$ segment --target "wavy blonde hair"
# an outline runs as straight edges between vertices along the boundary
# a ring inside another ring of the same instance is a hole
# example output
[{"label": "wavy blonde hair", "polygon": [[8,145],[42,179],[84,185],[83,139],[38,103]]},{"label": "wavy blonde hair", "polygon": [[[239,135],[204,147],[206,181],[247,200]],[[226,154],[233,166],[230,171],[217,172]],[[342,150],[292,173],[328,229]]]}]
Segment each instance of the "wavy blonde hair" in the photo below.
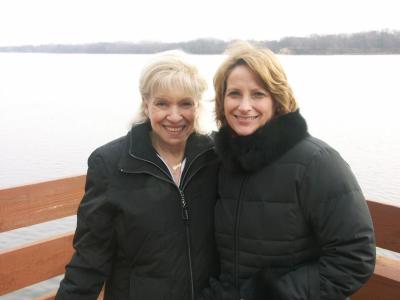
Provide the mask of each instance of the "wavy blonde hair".
[{"label": "wavy blonde hair", "polygon": [[196,114],[194,127],[197,132],[201,132],[198,118],[199,112],[201,109],[201,102],[202,96],[207,87],[207,83],[199,73],[195,65],[192,64],[187,61],[187,55],[181,51],[174,50],[161,53],[155,56],[142,71],[139,81],[139,88],[142,99],[142,101],[138,116],[136,117],[135,122],[144,122],[148,120],[148,118],[145,112],[145,101],[149,100],[154,94],[161,91],[166,92],[176,89],[180,89],[186,94],[194,99],[196,106]]},{"label": "wavy blonde hair", "polygon": [[288,83],[286,75],[281,65],[271,50],[257,47],[245,41],[238,41],[231,45],[226,52],[227,56],[225,60],[218,69],[214,77],[215,101],[215,109],[217,125],[220,127],[226,124],[226,120],[224,112],[224,100],[227,84],[227,80],[232,70],[237,66],[242,65],[246,66],[259,77],[264,84],[266,89],[271,93],[275,106],[275,117],[297,110],[297,103],[291,88]]}]

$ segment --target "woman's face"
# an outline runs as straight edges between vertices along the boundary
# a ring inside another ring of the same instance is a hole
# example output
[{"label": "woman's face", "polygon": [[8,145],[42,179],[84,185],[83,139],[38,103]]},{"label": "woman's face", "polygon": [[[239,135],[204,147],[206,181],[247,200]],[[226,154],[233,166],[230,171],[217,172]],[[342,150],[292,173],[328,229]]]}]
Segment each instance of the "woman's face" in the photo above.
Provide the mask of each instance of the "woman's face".
[{"label": "woman's face", "polygon": [[194,130],[194,123],[196,115],[196,103],[192,96],[188,96],[182,91],[176,89],[173,91],[157,91],[150,97],[144,101],[145,111],[150,121],[152,129],[152,138],[157,140],[157,143],[162,146],[169,147],[185,147],[186,141],[189,136]]},{"label": "woman's face", "polygon": [[227,123],[235,133],[241,136],[251,135],[253,133],[273,117],[275,112],[274,103],[272,96],[265,88],[260,78],[245,65],[239,65],[234,67],[227,79],[227,86],[224,98],[224,112]]}]

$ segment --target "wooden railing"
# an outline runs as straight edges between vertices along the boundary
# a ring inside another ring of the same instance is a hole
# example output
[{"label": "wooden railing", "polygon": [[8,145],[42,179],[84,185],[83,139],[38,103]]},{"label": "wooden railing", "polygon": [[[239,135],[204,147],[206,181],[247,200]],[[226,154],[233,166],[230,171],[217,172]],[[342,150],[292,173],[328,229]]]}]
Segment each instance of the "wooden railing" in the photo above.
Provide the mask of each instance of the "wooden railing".
[{"label": "wooden railing", "polygon": [[[84,192],[85,176],[69,178],[8,189],[0,190],[0,233],[11,230],[69,216],[74,215]],[[73,253],[72,243],[73,237],[73,231],[64,234],[53,236],[43,240],[37,241],[6,250],[0,251],[0,296],[43,281],[64,273],[66,264],[70,260]],[[54,291],[47,295],[37,298],[37,300],[53,300],[56,292]],[[102,300],[102,295],[98,298]]]},{"label": "wooden railing", "polygon": [[[0,190],[0,232],[7,231],[76,214],[76,210],[83,194],[85,175],[64,179]],[[70,232],[6,250],[0,251],[0,296],[48,279],[64,273],[66,265],[69,261],[73,252],[72,244],[73,232]],[[352,296],[352,300],[400,300],[400,260],[378,255],[375,273],[362,289]],[[368,201],[375,228],[377,246],[400,253],[400,204],[386,204],[374,201]],[[54,299],[55,291],[35,299],[48,300]]]},{"label": "wooden railing", "polygon": [[[400,259],[389,258],[378,254],[374,273],[371,279],[356,294],[351,297],[352,300],[400,300]],[[376,245],[379,247],[396,252],[400,252],[400,204],[386,204],[368,200],[368,204],[374,225],[376,240]]]}]

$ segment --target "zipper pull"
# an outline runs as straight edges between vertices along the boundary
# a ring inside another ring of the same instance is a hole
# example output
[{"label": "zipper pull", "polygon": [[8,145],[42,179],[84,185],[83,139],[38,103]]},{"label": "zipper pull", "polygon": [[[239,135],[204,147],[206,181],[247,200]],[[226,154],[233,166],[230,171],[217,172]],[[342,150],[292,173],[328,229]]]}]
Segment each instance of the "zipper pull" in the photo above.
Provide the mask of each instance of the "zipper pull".
[{"label": "zipper pull", "polygon": [[182,220],[185,220],[183,221],[188,222],[190,220],[189,215],[189,214],[186,203],[183,191],[180,188],[179,190],[180,195],[181,199],[182,213]]},{"label": "zipper pull", "polygon": [[188,209],[185,207],[183,207],[182,210],[182,219],[186,222],[188,222],[190,220],[189,215]]}]

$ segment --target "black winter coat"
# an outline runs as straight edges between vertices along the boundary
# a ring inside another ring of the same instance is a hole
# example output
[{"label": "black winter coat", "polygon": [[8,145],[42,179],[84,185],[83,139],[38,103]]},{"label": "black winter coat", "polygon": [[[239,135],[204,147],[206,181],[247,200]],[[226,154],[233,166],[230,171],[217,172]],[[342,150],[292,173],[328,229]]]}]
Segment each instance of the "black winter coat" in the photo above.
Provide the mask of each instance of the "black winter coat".
[{"label": "black winter coat", "polygon": [[219,174],[219,199],[216,206],[216,238],[221,261],[222,278],[234,284],[245,299],[334,300],[344,299],[359,289],[373,273],[375,260],[375,249],[373,228],[369,211],[359,186],[348,165],[333,148],[308,134],[305,121],[297,111],[274,119],[250,136],[235,137],[229,128],[222,128],[216,136],[217,151],[224,162]]},{"label": "black winter coat", "polygon": [[74,241],[74,247],[76,251],[66,269],[65,277],[62,281],[56,299],[66,299],[77,300],[96,299],[104,283],[106,300],[185,300],[194,299],[193,294],[207,285],[209,276],[215,276],[218,272],[214,235],[214,212],[218,164],[211,140],[205,136],[192,133],[187,142],[185,152],[186,161],[179,188],[174,182],[167,168],[157,156],[149,138],[150,125],[146,123],[135,126],[128,135],[105,145],[94,151],[89,159],[85,194],[78,210],[78,220]]}]

